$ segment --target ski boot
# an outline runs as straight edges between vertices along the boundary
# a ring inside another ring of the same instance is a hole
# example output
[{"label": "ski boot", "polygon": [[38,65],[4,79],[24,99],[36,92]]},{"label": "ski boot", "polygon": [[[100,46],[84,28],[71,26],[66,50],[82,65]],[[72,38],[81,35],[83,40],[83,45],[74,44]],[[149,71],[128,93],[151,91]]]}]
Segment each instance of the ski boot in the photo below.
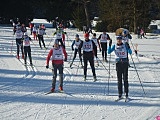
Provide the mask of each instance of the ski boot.
[{"label": "ski boot", "polygon": [[86,81],[86,76],[84,74],[84,81]]},{"label": "ski boot", "polygon": [[98,81],[97,80],[96,76],[93,77],[94,82]]}]

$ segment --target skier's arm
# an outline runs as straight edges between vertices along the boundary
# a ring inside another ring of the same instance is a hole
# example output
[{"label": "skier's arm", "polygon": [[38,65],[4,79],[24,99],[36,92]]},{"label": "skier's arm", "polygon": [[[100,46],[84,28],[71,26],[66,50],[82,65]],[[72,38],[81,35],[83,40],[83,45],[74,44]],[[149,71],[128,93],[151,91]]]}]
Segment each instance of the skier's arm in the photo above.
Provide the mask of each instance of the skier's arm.
[{"label": "skier's arm", "polygon": [[108,40],[111,40],[110,36],[107,34]]},{"label": "skier's arm", "polygon": [[51,57],[53,53],[53,49],[52,48],[49,52],[49,53],[46,60],[46,65],[49,66],[49,62],[50,58]]},{"label": "skier's arm", "polygon": [[129,33],[128,35],[128,38],[131,39],[132,39],[132,37]]},{"label": "skier's arm", "polygon": [[82,41],[79,46],[78,49],[81,49],[83,45],[83,41]]},{"label": "skier's arm", "polygon": [[53,35],[54,36],[57,32],[54,32]]},{"label": "skier's arm", "polygon": [[29,37],[30,42],[31,41],[31,37]]},{"label": "skier's arm", "polygon": [[73,41],[71,46],[72,50],[74,50],[73,45],[74,47],[75,41],[76,40]]},{"label": "skier's arm", "polygon": [[112,45],[112,48],[110,45],[108,48],[108,54],[112,53],[115,49],[115,45]]}]

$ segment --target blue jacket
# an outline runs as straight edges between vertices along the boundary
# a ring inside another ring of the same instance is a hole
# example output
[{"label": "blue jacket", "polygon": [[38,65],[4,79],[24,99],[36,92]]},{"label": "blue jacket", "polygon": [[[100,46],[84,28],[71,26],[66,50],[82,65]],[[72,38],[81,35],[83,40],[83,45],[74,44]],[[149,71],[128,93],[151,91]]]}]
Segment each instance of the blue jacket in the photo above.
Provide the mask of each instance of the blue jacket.
[{"label": "blue jacket", "polygon": [[[115,51],[115,45],[112,45],[112,48],[110,45],[108,48],[108,54],[113,53],[111,52]],[[132,54],[132,50],[125,45],[128,53],[131,54]],[[118,61],[117,59],[116,61]]]}]

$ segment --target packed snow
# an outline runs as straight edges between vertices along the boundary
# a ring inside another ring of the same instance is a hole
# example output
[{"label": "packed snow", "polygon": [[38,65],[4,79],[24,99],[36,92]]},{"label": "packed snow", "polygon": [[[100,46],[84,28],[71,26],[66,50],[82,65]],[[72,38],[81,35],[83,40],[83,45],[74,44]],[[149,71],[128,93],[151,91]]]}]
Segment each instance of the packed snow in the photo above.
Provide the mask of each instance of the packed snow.
[{"label": "packed snow", "polygon": [[[45,95],[51,88],[52,79],[51,64],[50,65],[50,69],[46,69],[46,58],[49,51],[52,48],[54,36],[51,35],[55,32],[55,28],[47,28],[44,38],[47,49],[40,49],[38,41],[32,39],[31,46],[33,63],[34,67],[29,66],[25,67],[23,59],[18,60],[16,57],[16,42],[12,27],[5,27],[1,26],[0,29],[0,107],[0,119],[3,120],[90,120],[156,120],[160,114],[160,42],[160,36],[147,36],[148,39],[137,39],[137,35],[132,34],[133,38],[130,43],[132,50],[137,46],[138,52],[138,56],[135,55],[133,50],[132,58],[130,55],[130,65],[133,66],[129,68],[129,95],[130,101],[128,102],[121,101],[115,102],[118,96],[116,71],[115,68],[114,53],[111,54],[110,70],[111,74],[109,76],[109,63],[104,63],[102,60],[101,53],[98,51],[99,63],[99,67],[96,67],[96,72],[98,81],[94,82],[90,66],[88,63],[88,74],[86,82],[83,79],[83,69],[78,67],[79,65],[79,60],[77,55],[72,69],[68,66],[73,56],[73,53],[71,49],[71,43],[75,38],[75,34],[79,34],[81,39],[83,40],[83,32],[78,31],[75,29],[64,29],[67,33],[65,44],[68,55],[68,60],[64,64],[64,89],[65,93],[56,93]],[[115,33],[108,33],[115,44]],[[96,32],[98,37],[102,32]],[[57,80],[57,85],[56,89],[58,89],[58,77]],[[134,68],[133,61],[135,64],[136,68]],[[28,28],[28,35],[30,32]],[[30,38],[33,38],[32,34]],[[108,55],[108,61],[110,56]]]}]

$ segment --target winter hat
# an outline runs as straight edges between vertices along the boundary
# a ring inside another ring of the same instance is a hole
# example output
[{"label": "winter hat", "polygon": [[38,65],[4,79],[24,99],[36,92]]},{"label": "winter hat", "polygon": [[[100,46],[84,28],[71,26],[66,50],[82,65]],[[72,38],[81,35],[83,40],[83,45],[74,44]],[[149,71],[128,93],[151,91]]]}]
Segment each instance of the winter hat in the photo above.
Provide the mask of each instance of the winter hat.
[{"label": "winter hat", "polygon": [[96,36],[96,33],[94,33],[93,36]]},{"label": "winter hat", "polygon": [[59,43],[58,39],[55,39],[54,42],[54,44],[59,44]]},{"label": "winter hat", "polygon": [[85,33],[84,36],[85,38],[89,38],[89,33]]},{"label": "winter hat", "polygon": [[79,35],[77,34],[74,36],[77,38],[79,38]]}]

